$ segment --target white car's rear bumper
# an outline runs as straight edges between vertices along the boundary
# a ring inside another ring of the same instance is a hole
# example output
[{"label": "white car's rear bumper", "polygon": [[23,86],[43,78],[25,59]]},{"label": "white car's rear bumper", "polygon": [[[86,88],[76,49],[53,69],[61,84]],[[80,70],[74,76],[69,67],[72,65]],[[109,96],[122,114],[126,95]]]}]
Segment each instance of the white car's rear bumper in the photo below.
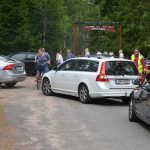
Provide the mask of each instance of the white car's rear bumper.
[{"label": "white car's rear bumper", "polygon": [[119,90],[119,88],[117,92],[116,90],[114,91],[110,90],[106,91],[94,92],[90,93],[90,97],[93,98],[108,97],[123,97],[124,96],[129,97],[132,91],[132,89],[128,90]]},{"label": "white car's rear bumper", "polygon": [[104,83],[98,83],[93,85],[92,84],[92,88],[91,86],[89,90],[90,93],[89,93],[92,99],[93,98],[108,97],[122,97],[124,96],[129,97],[131,93],[136,86],[132,84],[125,86],[109,86]]}]

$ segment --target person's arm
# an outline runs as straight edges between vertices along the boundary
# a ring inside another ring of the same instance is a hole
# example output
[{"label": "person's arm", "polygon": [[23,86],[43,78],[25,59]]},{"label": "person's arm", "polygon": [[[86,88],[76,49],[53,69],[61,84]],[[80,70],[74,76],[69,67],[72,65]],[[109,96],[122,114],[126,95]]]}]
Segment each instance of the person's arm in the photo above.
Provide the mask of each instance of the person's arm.
[{"label": "person's arm", "polygon": [[50,64],[50,55],[47,53],[46,52],[47,63]]},{"label": "person's arm", "polygon": [[142,58],[141,61],[142,65],[144,69],[145,72],[147,69],[147,67],[145,63],[144,58]]},{"label": "person's arm", "polygon": [[38,56],[36,54],[35,58],[34,63],[37,63],[38,59]]}]

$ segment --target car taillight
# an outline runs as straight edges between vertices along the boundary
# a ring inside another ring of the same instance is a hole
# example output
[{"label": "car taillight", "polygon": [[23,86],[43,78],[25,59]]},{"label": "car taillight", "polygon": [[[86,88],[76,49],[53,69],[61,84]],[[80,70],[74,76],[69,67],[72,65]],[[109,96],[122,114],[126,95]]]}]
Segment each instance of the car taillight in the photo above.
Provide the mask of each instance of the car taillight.
[{"label": "car taillight", "polygon": [[6,66],[1,70],[12,70],[12,69],[14,65],[15,64],[10,64]]},{"label": "car taillight", "polygon": [[99,74],[97,75],[96,80],[96,81],[105,82],[109,82],[109,80],[106,74],[106,62],[103,62],[101,66],[101,69]]}]

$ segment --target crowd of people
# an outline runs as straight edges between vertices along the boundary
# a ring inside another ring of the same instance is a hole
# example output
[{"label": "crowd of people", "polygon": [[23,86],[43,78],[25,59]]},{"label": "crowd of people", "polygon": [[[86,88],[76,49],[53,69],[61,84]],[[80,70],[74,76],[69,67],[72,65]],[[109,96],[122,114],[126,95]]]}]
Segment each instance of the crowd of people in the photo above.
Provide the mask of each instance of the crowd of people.
[{"label": "crowd of people", "polygon": [[[49,66],[51,61],[50,60],[50,55],[46,52],[44,48],[39,48],[38,52],[35,58],[36,67],[37,71],[37,81],[41,76],[41,75],[49,71]],[[146,66],[144,61],[144,57],[140,54],[139,50],[136,48],[134,51],[134,52],[131,57],[132,62],[133,61],[137,68],[140,74],[145,74],[147,71],[148,70]],[[62,54],[62,52],[60,49],[56,54],[56,65],[58,66],[62,64],[64,60]],[[108,56],[113,57],[114,55],[114,53],[113,52],[109,52],[105,51],[103,53],[99,51],[97,51],[96,55],[99,56],[103,55],[104,56]],[[67,50],[66,53],[66,58],[65,60],[70,59],[74,57],[73,52],[72,54],[71,50]],[[84,51],[84,57],[91,57],[90,53],[89,48],[85,48]],[[124,55],[123,50],[119,50],[118,53],[118,57],[120,58],[124,58]]]}]

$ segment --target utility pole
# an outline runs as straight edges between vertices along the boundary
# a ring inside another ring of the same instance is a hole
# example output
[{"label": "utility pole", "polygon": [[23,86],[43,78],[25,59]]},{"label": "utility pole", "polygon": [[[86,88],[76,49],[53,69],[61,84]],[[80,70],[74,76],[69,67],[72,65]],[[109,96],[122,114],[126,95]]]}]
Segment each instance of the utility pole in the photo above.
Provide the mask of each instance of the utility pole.
[{"label": "utility pole", "polygon": [[44,24],[43,29],[44,31],[43,36],[43,40],[45,46],[46,40],[46,20],[47,22],[46,17],[46,11],[47,13],[46,6],[46,0],[44,2]]},{"label": "utility pole", "polygon": [[122,25],[120,23],[119,28],[119,48],[121,51],[122,47]]},{"label": "utility pole", "polygon": [[75,22],[73,27],[74,37],[74,51],[73,52],[75,57],[76,55],[77,43],[77,26]]}]

